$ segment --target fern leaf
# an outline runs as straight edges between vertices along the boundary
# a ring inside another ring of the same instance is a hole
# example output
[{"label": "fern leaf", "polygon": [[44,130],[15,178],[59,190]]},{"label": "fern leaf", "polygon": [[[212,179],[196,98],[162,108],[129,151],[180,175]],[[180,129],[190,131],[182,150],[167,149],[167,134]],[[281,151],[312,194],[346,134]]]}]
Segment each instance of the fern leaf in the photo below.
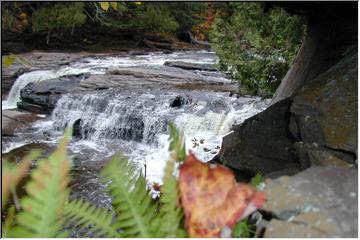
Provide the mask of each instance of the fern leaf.
[{"label": "fern leaf", "polygon": [[17,165],[10,163],[9,162],[5,160],[4,162],[2,176],[2,208],[3,208],[7,201],[8,196],[11,190],[14,190],[21,179],[25,176],[29,169],[32,161],[39,157],[41,153],[39,150],[32,150],[31,153],[24,157],[21,162]]},{"label": "fern leaf", "polygon": [[38,167],[32,172],[30,181],[26,186],[28,196],[22,199],[20,203],[22,208],[22,210],[16,217],[17,226],[11,231],[11,237],[48,237],[46,238],[56,237],[62,226],[61,218],[68,195],[67,184],[69,180],[68,175],[70,168],[70,164],[67,158],[67,153],[66,148],[71,136],[70,130],[67,130],[67,132],[55,151],[46,159],[39,161]]},{"label": "fern leaf", "polygon": [[146,188],[146,181],[142,175],[136,173],[135,169],[125,158],[118,154],[105,166],[101,173],[107,182],[109,182],[108,189],[113,199],[112,203],[116,212],[119,217],[114,225],[117,229],[121,228],[122,232],[120,234],[121,237],[139,237],[148,238],[153,236],[149,225],[154,215],[154,204],[148,199],[151,199]]},{"label": "fern leaf", "polygon": [[183,212],[180,206],[179,201],[180,198],[178,184],[177,180],[173,173],[177,162],[182,162],[185,157],[185,148],[183,139],[183,135],[179,133],[174,124],[170,123],[169,125],[170,133],[170,152],[171,150],[170,158],[166,164],[165,171],[163,179],[163,185],[161,189],[162,193],[160,200],[160,208],[158,216],[156,219],[154,219],[152,227],[154,232],[156,233],[156,237],[169,237],[173,238],[178,237],[184,237],[184,231],[181,226],[181,222],[183,218]]},{"label": "fern leaf", "polygon": [[68,202],[65,206],[65,211],[64,216],[67,222],[73,222],[75,225],[72,227],[86,227],[91,226],[91,231],[96,232],[96,236],[99,237],[105,236],[108,237],[118,237],[118,234],[116,230],[112,225],[113,220],[113,216],[107,209],[101,208],[97,208],[89,203],[80,199],[81,200],[77,200]]}]

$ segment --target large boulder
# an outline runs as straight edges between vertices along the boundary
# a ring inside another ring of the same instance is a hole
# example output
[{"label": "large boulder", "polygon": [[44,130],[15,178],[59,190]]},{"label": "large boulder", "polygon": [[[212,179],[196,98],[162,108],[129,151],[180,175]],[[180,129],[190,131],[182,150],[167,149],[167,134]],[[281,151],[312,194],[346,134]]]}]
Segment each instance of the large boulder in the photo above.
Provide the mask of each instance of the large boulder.
[{"label": "large boulder", "polygon": [[60,77],[56,79],[46,81],[30,83],[20,90],[21,101],[18,105],[18,108],[34,112],[43,113],[51,113],[52,109],[54,108],[57,101],[61,95],[71,90],[76,88],[79,84],[81,80],[89,76],[85,74],[80,74],[78,75],[71,75]]},{"label": "large boulder", "polygon": [[224,137],[220,157],[222,163],[233,168],[249,172],[265,174],[280,171],[287,169],[301,169],[298,159],[294,156],[292,147],[293,143],[288,128],[290,112],[290,106],[291,102],[288,98],[270,106],[270,107],[264,111],[246,120],[243,124],[234,127],[234,132]]},{"label": "large boulder", "polygon": [[339,62],[315,79],[306,84],[294,96],[275,103],[267,109],[247,120],[241,125],[234,127],[234,132],[224,138],[223,145],[220,156],[221,162],[235,169],[256,172],[273,175],[279,171],[284,174],[290,172],[285,169],[292,169],[293,174],[297,170],[302,170],[313,165],[326,166],[345,166],[356,164],[357,154],[357,103],[357,49],[351,47],[343,53],[343,57]]},{"label": "large boulder", "polygon": [[358,225],[358,175],[356,169],[337,167],[312,167],[292,177],[285,176],[274,180],[266,180],[264,191],[268,200],[262,209],[271,213],[273,217],[267,225],[266,223],[265,237],[277,238],[282,237],[290,238],[299,237],[310,237],[314,238],[325,237],[357,237]]},{"label": "large boulder", "polygon": [[357,67],[357,53],[356,49],[352,49],[343,59],[323,74],[304,86],[294,98],[291,108],[291,112],[294,116],[297,123],[302,142],[311,144],[315,142],[319,145],[324,146],[331,149],[343,151],[353,154],[357,154],[357,128],[358,120],[357,113],[358,95],[357,91],[358,85],[357,80],[358,74]]}]

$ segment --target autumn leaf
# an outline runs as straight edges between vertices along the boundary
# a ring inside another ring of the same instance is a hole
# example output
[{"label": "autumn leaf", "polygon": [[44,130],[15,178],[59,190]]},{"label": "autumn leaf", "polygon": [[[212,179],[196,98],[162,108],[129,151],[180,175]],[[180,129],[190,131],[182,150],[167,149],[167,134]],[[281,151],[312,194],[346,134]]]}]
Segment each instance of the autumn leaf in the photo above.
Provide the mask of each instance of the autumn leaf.
[{"label": "autumn leaf", "polygon": [[109,2],[100,2],[100,7],[105,11],[107,11],[110,5],[109,6]]},{"label": "autumn leaf", "polygon": [[181,203],[184,209],[185,215],[185,226],[190,237],[219,237],[222,229],[225,227],[232,228],[240,220],[246,217],[265,203],[265,196],[262,192],[258,192],[255,188],[247,184],[240,183],[236,183],[234,173],[229,169],[220,165],[210,165],[200,162],[194,155],[190,154],[186,159],[184,163],[180,168],[179,184],[181,195]]},{"label": "autumn leaf", "polygon": [[11,55],[5,56],[4,56],[3,60],[3,64],[5,67],[9,67],[10,66],[15,62],[16,56],[12,54]]}]

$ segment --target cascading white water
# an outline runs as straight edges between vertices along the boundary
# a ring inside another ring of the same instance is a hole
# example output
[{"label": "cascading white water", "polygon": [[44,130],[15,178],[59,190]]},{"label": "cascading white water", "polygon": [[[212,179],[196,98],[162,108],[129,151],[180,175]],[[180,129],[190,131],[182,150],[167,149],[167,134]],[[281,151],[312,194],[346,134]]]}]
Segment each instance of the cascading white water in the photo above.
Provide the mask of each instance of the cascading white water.
[{"label": "cascading white water", "polygon": [[[51,118],[53,128],[61,132],[69,125],[74,125],[79,141],[92,142],[104,146],[117,142],[122,144],[131,142],[134,146],[125,153],[142,167],[146,160],[151,175],[148,179],[152,182],[161,182],[162,170],[168,157],[168,135],[167,126],[170,121],[174,122],[177,127],[184,132],[187,151],[191,151],[200,159],[204,161],[210,160],[217,154],[220,149],[222,137],[228,133],[233,123],[240,122],[262,110],[267,106],[266,102],[258,98],[243,98],[229,97],[228,93],[201,91],[191,91],[175,89],[143,89],[133,87],[129,89],[99,91],[85,94],[66,94],[59,100]],[[187,98],[188,102],[180,107],[171,107],[171,103],[178,97]]]},{"label": "cascading white water", "polygon": [[[220,149],[222,137],[229,133],[232,124],[242,122],[247,118],[266,108],[268,102],[259,98],[230,97],[228,92],[220,92],[178,89],[173,86],[158,86],[148,87],[134,86],[130,85],[116,89],[76,93],[69,93],[60,97],[50,118],[36,122],[25,134],[19,134],[17,145],[22,141],[28,143],[32,142],[45,143],[56,142],[67,125],[73,125],[76,135],[69,147],[72,153],[77,156],[77,161],[94,162],[102,161],[117,151],[121,151],[142,169],[146,163],[148,182],[156,182],[161,183],[163,169],[169,156],[168,149],[168,132],[167,128],[169,121],[174,122],[177,127],[184,132],[187,151],[192,151],[200,160],[207,161],[213,158]],[[104,74],[108,68],[119,67],[139,66],[158,69],[163,67],[164,61],[173,60],[197,63],[215,63],[217,59],[214,53],[203,52],[185,52],[169,54],[155,53],[143,56],[121,57],[86,58],[59,69],[31,72],[20,76],[12,88],[5,106],[14,107],[19,99],[20,90],[27,84],[31,82],[55,78],[63,75],[84,73],[97,74]],[[209,82],[219,77],[208,74],[203,75]],[[9,151],[15,144],[3,145],[3,152]],[[171,104],[177,98],[183,100],[179,106]],[[230,81],[225,79],[219,81]]]},{"label": "cascading white water", "polygon": [[[17,107],[17,104],[20,100],[20,90],[30,83],[43,81],[46,80],[58,78],[67,75],[77,75],[82,73],[99,74],[105,74],[108,68],[131,67],[140,66],[151,67],[162,66],[165,61],[174,61],[172,60],[183,61],[193,63],[213,64],[216,63],[217,59],[213,53],[204,51],[192,51],[190,52],[176,52],[169,54],[165,54],[158,52],[150,53],[146,55],[122,57],[98,57],[96,58],[92,57],[86,58],[76,62],[74,62],[67,66],[56,69],[48,70],[39,70],[26,73],[19,76],[12,87],[6,100],[2,102],[2,109],[12,109]],[[221,77],[215,76],[219,79]],[[222,80],[227,81],[224,78]]]},{"label": "cascading white water", "polygon": [[93,71],[88,68],[80,68],[67,67],[56,70],[41,70],[25,73],[18,77],[11,89],[6,101],[2,101],[2,109],[12,109],[17,107],[17,104],[20,100],[20,92],[24,87],[30,83],[38,82],[46,80],[53,79],[63,76],[68,75],[85,73],[90,72],[96,74],[100,74],[105,72],[99,71]]}]

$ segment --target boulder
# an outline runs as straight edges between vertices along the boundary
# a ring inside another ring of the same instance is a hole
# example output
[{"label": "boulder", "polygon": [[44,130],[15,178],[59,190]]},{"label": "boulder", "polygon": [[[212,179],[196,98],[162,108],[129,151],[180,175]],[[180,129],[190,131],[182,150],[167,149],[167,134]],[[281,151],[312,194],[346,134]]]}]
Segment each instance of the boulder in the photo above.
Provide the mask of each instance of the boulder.
[{"label": "boulder", "polygon": [[61,95],[73,89],[79,85],[80,81],[88,77],[88,75],[84,74],[80,74],[78,75],[71,75],[60,77],[57,79],[50,80],[38,82],[30,83],[24,88],[20,92],[22,102],[18,103],[18,107],[22,109],[40,113],[51,113],[52,109],[54,108],[57,101]]},{"label": "boulder", "polygon": [[301,166],[298,159],[293,152],[293,143],[288,129],[291,99],[285,99],[271,106],[264,111],[248,119],[240,125],[233,126],[234,131],[223,138],[222,148],[220,152],[220,158],[222,163],[236,169],[249,171],[253,173],[260,173],[264,175],[269,173],[281,171],[288,169],[295,169],[300,170]]},{"label": "boulder", "polygon": [[181,69],[191,70],[210,71],[217,71],[213,64],[205,64],[193,63],[178,61],[165,61],[164,65],[167,66],[172,67],[183,68]]},{"label": "boulder", "polygon": [[187,96],[179,96],[175,97],[172,101],[171,99],[170,106],[170,107],[175,108],[175,107],[180,108],[182,106],[191,102],[191,98],[190,100]]},{"label": "boulder", "polygon": [[344,53],[341,60],[315,79],[307,83],[293,96],[275,103],[267,109],[247,120],[242,124],[234,127],[234,132],[224,137],[220,158],[223,163],[239,170],[250,170],[256,173],[269,174],[273,173],[277,176],[282,173],[290,172],[295,173],[296,169],[302,170],[314,165],[323,166],[345,166],[357,164],[357,133],[358,129],[357,104],[357,49],[349,48]]},{"label": "boulder", "polygon": [[1,121],[1,128],[2,136],[13,136],[16,131],[27,126],[33,122],[39,119],[39,118],[36,114],[32,113],[15,110],[2,110]]},{"label": "boulder", "polygon": [[324,73],[319,76],[310,83],[305,85],[294,98],[291,108],[291,114],[295,117],[298,127],[302,142],[311,144],[315,142],[319,145],[336,150],[344,151],[355,154],[357,151],[358,142],[357,129],[358,120],[357,113],[358,100],[357,85],[357,53],[356,49],[352,49],[343,59]]},{"label": "boulder", "polygon": [[137,51],[133,50],[135,51],[129,51],[128,54],[130,56],[136,56],[143,55],[147,55],[150,53],[146,51]]},{"label": "boulder", "polygon": [[265,182],[265,187],[264,191],[268,200],[262,209],[268,212],[271,212],[273,217],[267,225],[265,231],[265,237],[277,238],[284,237],[288,238],[299,237],[310,237],[314,238],[325,237],[343,237],[352,238],[357,237],[358,225],[358,176],[356,169],[340,167],[323,167],[315,166],[306,170],[291,177],[286,176],[273,180],[267,179]]}]

